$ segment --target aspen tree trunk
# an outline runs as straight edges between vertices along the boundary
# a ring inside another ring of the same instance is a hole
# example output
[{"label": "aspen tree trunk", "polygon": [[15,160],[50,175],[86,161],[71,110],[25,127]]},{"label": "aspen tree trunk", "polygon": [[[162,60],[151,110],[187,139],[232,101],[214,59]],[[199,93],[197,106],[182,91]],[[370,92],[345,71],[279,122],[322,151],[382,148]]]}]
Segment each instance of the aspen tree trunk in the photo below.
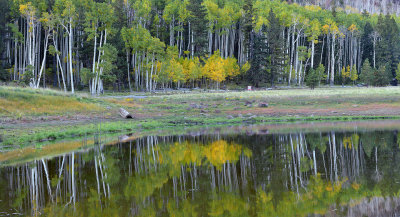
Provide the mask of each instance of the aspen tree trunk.
[{"label": "aspen tree trunk", "polygon": [[70,72],[71,86],[71,92],[74,93],[74,80],[73,76],[72,61],[72,46],[73,40],[72,23],[72,17],[70,17],[69,32],[69,68]]},{"label": "aspen tree trunk", "polygon": [[134,65],[135,71],[135,82],[136,90],[138,90],[138,71],[136,66],[137,62],[136,64],[137,60],[136,62],[137,58],[137,51],[135,51],[134,58],[133,67]]},{"label": "aspen tree trunk", "polygon": [[193,29],[192,31],[191,35],[192,34],[191,43],[192,47],[191,45],[191,55],[193,59],[194,55],[194,38]]},{"label": "aspen tree trunk", "polygon": [[151,68],[150,77],[149,88],[150,92],[152,91],[153,87],[153,76],[154,62],[155,57],[154,59],[154,54],[153,52],[152,61]]},{"label": "aspen tree trunk", "polygon": [[[99,81],[99,68],[101,52],[99,51],[97,55],[97,49],[96,51],[96,55],[95,53],[96,57],[98,54],[98,58],[96,59],[97,63],[95,63],[95,77],[93,83],[93,88],[92,90],[94,95],[96,92]],[[103,32],[101,31],[100,37],[99,48],[101,48],[103,44],[102,45],[103,37]]]},{"label": "aspen tree trunk", "polygon": [[[103,83],[101,79],[101,76],[103,72],[103,67],[100,67],[99,70],[99,75],[98,79],[99,81],[99,85],[97,87],[97,94],[101,94],[103,91]],[[104,32],[104,36],[103,47],[107,42],[107,29],[105,29]],[[99,57],[98,62],[100,59],[100,54],[103,55],[104,55],[104,50],[100,52],[99,53]],[[102,58],[101,62],[102,64],[104,60]]]},{"label": "aspen tree trunk", "polygon": [[[146,84],[146,91],[149,91],[149,76],[148,67],[146,67],[146,82],[145,86]],[[146,56],[146,66],[148,65],[148,53]]]},{"label": "aspen tree trunk", "polygon": [[127,75],[129,87],[130,92],[132,92],[130,77],[130,71],[129,56],[129,51],[126,51],[127,63]]},{"label": "aspen tree trunk", "polygon": [[56,50],[56,55],[57,63],[59,64],[60,72],[61,70],[62,79],[64,90],[64,92],[67,92],[65,80],[64,75],[63,67],[60,60],[59,53],[57,46],[58,42],[58,37],[55,37],[54,43]]},{"label": "aspen tree trunk", "polygon": [[174,46],[174,23],[175,21],[174,14],[171,22],[170,25],[170,46]]},{"label": "aspen tree trunk", "polygon": [[[97,45],[97,34],[95,34],[94,39],[94,43],[93,56],[92,73],[93,74],[97,73],[96,72],[95,67],[96,69],[96,61]],[[92,84],[90,88],[90,91],[92,95],[94,94],[94,90],[95,86],[94,88],[95,83],[96,82],[92,81]],[[97,25],[96,23],[95,32],[97,32]]]},{"label": "aspen tree trunk", "polygon": [[294,54],[295,40],[294,40],[296,29],[296,25],[293,26],[292,37],[292,41],[291,39],[292,44],[291,48],[290,63],[289,80],[288,82],[289,86],[290,86],[292,75],[294,60]]},{"label": "aspen tree trunk", "polygon": [[311,58],[311,64],[310,68],[313,69],[314,67],[314,59],[315,45],[314,39],[312,39],[312,44],[311,45],[312,49]]},{"label": "aspen tree trunk", "polygon": [[377,35],[374,31],[373,36],[373,64],[375,70],[376,68],[376,47]]},{"label": "aspen tree trunk", "polygon": [[39,74],[36,84],[36,88],[38,88],[40,83],[41,76],[45,66],[47,53],[48,41],[49,36],[50,32],[46,33],[45,40],[45,49],[43,54],[43,56],[44,54],[43,59]]},{"label": "aspen tree trunk", "polygon": [[332,71],[331,69],[330,82],[330,86],[333,86],[334,84],[334,78],[335,70],[334,72],[335,66],[335,34],[332,34],[332,49],[331,54],[332,52],[331,56],[332,60],[331,67]]},{"label": "aspen tree trunk", "polygon": [[[18,41],[17,37],[15,37],[14,42],[14,71],[13,80],[16,80],[17,79],[16,74],[17,76],[18,64]],[[14,23],[17,27],[19,27],[18,22],[18,20],[15,20]]]}]

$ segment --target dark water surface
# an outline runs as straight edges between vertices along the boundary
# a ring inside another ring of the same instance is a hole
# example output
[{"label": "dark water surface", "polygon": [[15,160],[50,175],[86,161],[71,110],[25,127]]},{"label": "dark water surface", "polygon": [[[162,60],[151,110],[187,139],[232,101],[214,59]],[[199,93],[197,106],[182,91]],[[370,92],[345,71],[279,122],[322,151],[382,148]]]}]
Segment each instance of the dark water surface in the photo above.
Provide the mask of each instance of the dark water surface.
[{"label": "dark water surface", "polygon": [[400,148],[399,126],[391,129],[373,129],[354,127],[345,130],[324,128],[324,130],[315,129],[311,132],[298,129],[292,132],[272,133],[261,127],[236,133],[194,133],[185,135],[165,136],[149,136],[111,145],[97,145],[52,157],[40,158],[27,162],[14,164],[0,164],[0,216],[18,215],[73,216],[319,216],[400,216]]}]

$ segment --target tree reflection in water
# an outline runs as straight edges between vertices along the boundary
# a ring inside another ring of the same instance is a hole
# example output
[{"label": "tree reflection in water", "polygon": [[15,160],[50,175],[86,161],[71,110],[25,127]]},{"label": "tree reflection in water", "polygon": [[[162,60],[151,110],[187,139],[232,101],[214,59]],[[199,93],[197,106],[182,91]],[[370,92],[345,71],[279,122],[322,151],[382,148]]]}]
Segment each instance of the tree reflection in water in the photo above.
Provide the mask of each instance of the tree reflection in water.
[{"label": "tree reflection in water", "polygon": [[58,216],[68,215],[83,216],[302,216],[313,215],[382,216],[396,213],[400,206],[399,145],[397,131],[353,132],[331,132],[320,133],[258,134],[175,136],[150,136],[111,146],[98,145],[88,151],[85,149],[49,159],[42,159],[15,166],[0,167],[0,214],[9,214],[16,213],[35,216],[41,215]]}]

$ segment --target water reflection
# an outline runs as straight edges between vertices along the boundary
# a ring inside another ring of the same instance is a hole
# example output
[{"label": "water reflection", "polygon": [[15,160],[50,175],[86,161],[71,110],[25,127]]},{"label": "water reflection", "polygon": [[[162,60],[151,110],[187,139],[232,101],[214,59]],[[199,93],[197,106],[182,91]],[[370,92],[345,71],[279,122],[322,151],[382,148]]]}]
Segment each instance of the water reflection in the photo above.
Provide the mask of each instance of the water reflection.
[{"label": "water reflection", "polygon": [[67,154],[49,159],[43,159],[15,166],[0,167],[0,215],[19,214],[36,216],[40,215],[59,216],[69,215],[82,216],[306,216],[310,215],[347,216],[377,216],[398,215],[400,205],[399,144],[397,131],[388,131],[297,133],[282,134],[254,133],[231,135],[212,134],[208,135],[173,136],[150,136],[110,146],[97,145],[93,148]]}]

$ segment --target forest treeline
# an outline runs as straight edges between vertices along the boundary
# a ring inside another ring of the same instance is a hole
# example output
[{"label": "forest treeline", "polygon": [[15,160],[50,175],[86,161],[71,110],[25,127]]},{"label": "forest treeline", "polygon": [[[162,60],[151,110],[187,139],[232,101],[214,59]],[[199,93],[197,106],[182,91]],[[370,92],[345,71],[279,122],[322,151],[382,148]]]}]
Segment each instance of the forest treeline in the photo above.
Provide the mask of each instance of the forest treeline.
[{"label": "forest treeline", "polygon": [[185,87],[218,88],[223,84],[236,85],[250,84],[256,86],[294,85],[314,87],[321,84],[338,85],[361,83],[369,85],[382,86],[391,83],[395,85],[400,77],[400,67],[399,63],[400,45],[399,16],[370,14],[348,6],[324,9],[316,5],[301,5],[284,1],[260,0],[40,0],[0,0],[0,49],[1,57],[0,80],[27,84],[34,88],[52,86],[73,92],[77,89],[87,89],[93,94],[101,94],[106,89],[151,91],[156,89]]}]

